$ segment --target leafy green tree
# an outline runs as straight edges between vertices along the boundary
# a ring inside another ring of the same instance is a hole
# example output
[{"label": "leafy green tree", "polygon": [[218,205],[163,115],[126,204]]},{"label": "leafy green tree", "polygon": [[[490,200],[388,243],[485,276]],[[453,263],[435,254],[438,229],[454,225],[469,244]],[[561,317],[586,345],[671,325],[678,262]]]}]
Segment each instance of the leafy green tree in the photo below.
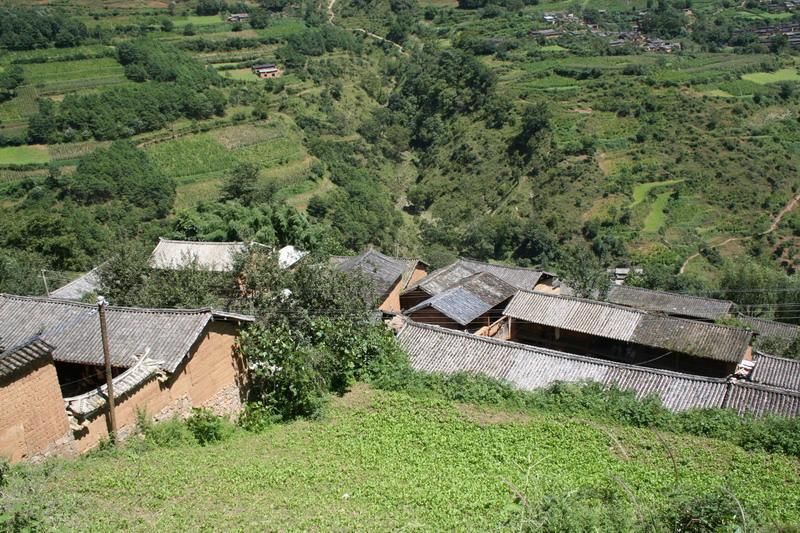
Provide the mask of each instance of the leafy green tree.
[{"label": "leafy green tree", "polygon": [[565,283],[577,297],[603,299],[607,291],[610,281],[606,270],[596,257],[584,246],[577,244],[571,244],[564,247],[557,262],[557,269]]},{"label": "leafy green tree", "polygon": [[223,183],[221,189],[223,200],[237,200],[244,205],[250,205],[253,201],[257,189],[259,168],[255,164],[248,162],[244,162],[236,165],[230,172]]}]

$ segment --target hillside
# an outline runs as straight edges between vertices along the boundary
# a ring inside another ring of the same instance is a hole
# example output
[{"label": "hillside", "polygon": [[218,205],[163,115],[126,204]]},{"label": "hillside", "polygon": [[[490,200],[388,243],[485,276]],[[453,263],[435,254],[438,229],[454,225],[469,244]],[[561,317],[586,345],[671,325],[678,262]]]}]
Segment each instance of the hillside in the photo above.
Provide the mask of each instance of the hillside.
[{"label": "hillside", "polygon": [[423,530],[567,527],[572,524],[642,528],[642,520],[661,520],[676,513],[695,494],[722,493],[730,506],[735,499],[742,505],[751,524],[773,527],[800,521],[800,464],[797,459],[744,450],[721,442],[603,424],[556,415],[507,412],[377,391],[361,385],[332,403],[321,420],[274,425],[259,435],[240,433],[222,444],[97,453],[80,459],[52,462],[40,467],[25,467],[10,476],[3,503],[17,502],[35,525],[65,529],[120,529],[135,530],[200,528],[368,530],[407,528]]},{"label": "hillside", "polygon": [[[158,237],[291,243],[333,253],[357,251],[370,244],[404,256],[419,255],[437,267],[460,255],[486,260],[541,265],[567,274],[575,261],[601,268],[632,264],[645,265],[647,286],[717,294],[725,266],[753,262],[777,274],[794,274],[798,259],[798,209],[791,209],[800,182],[798,60],[792,47],[757,40],[755,30],[774,20],[791,24],[797,15],[713,1],[695,5],[592,1],[579,8],[560,2],[421,2],[339,0],[331,3],[262,2],[249,22],[228,22],[226,8],[212,2],[174,4],[82,2],[48,7],[43,12],[68,22],[59,36],[42,33],[36,43],[23,40],[10,27],[3,31],[7,48],[0,57],[7,89],[0,97],[0,190],[2,291],[44,294],[41,269],[54,287],[104,261],[120,239],[152,243]],[[129,141],[148,159],[147,175],[132,181],[162,181],[164,195],[150,203],[121,185],[110,167],[131,167],[112,142]],[[280,78],[260,81],[249,66],[274,61],[284,70]],[[234,169],[255,178],[245,189],[226,188]],[[671,45],[670,51],[647,49],[660,38]],[[638,40],[616,45],[615,37],[633,32]],[[111,165],[92,163],[97,155]]]}]

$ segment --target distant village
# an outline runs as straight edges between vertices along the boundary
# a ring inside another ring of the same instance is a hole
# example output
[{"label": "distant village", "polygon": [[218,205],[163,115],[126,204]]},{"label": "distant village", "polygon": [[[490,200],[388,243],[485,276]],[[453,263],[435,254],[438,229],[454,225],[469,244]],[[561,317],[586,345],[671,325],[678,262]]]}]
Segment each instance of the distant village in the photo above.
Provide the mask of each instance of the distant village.
[{"label": "distant village", "polygon": [[[577,298],[555,272],[462,259],[434,271],[421,259],[391,257],[371,248],[356,256],[331,257],[331,267],[371,280],[379,297],[376,313],[394,333],[416,370],[441,373],[472,372],[502,380],[526,391],[544,388],[558,382],[595,382],[632,391],[641,399],[655,393],[670,411],[726,407],[740,414],[792,416],[800,415],[800,362],[756,351],[752,341],[759,336],[796,340],[800,334],[799,326],[740,315],[734,302],[632,287],[624,283],[631,269],[616,269],[609,273],[609,291],[603,299]],[[256,320],[253,316],[211,309],[142,309],[83,303],[98,292],[99,277],[96,269],[42,297],[0,294],[0,449],[0,455],[15,461],[77,455],[97,446],[109,433],[107,388],[104,371],[104,344],[97,320],[100,312],[106,319],[116,423],[120,439],[134,432],[138,412],[146,412],[156,420],[185,415],[194,407],[205,407],[222,416],[239,412],[249,369],[232,348],[240,330]],[[160,239],[150,258],[151,269],[183,269],[189,264],[213,271],[233,271],[235,256],[252,245],[244,243],[191,242]],[[280,269],[294,269],[308,254],[288,245],[275,251]]]}]

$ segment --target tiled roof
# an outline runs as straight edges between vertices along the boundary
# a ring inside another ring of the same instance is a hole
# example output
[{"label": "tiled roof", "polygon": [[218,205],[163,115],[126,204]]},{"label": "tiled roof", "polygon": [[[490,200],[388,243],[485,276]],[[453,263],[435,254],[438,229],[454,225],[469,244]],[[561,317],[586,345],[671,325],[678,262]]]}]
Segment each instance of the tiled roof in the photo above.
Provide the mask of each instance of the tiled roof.
[{"label": "tiled roof", "polygon": [[52,347],[44,341],[36,336],[13,348],[3,351],[0,355],[0,378],[8,378],[25,369],[39,361],[43,358],[50,358],[52,355]]},{"label": "tiled roof", "polygon": [[537,270],[525,268],[491,264],[462,258],[450,265],[434,271],[407,290],[421,289],[431,296],[435,295],[456,285],[465,278],[481,272],[489,273],[518,289],[533,289],[539,280],[545,273]]},{"label": "tiled roof", "polygon": [[100,290],[100,278],[98,268],[95,268],[63,286],[55,290],[50,292],[50,298],[80,301],[85,295],[96,293]]},{"label": "tiled roof", "polygon": [[505,314],[513,318],[529,322],[626,342],[632,341],[636,328],[645,315],[643,312],[602,302],[571,297],[555,296],[537,292],[519,291],[506,308]]},{"label": "tiled roof", "polygon": [[466,325],[509,298],[516,292],[516,288],[489,273],[482,272],[463,279],[453,287],[452,287],[434,296],[407,310],[406,314],[410,316],[416,312],[425,308],[432,307],[462,325]]},{"label": "tiled roof", "polygon": [[764,337],[775,337],[791,341],[800,336],[800,326],[781,322],[773,321],[752,317],[742,315],[737,318],[746,326],[758,334]]},{"label": "tiled roof", "polygon": [[752,333],[748,330],[709,323],[664,316],[645,315],[637,327],[633,337],[632,342],[643,345],[684,353],[698,357],[734,363],[740,362],[744,356],[750,344]]},{"label": "tiled roof", "polygon": [[669,314],[709,320],[716,320],[725,316],[730,312],[734,304],[730,301],[705,298],[695,296],[650,290],[626,285],[613,285],[610,289],[606,299],[612,303],[636,308],[648,311],[663,312]]},{"label": "tiled roof", "polygon": [[390,257],[375,250],[370,249],[357,256],[344,259],[338,262],[334,258],[333,263],[344,272],[360,272],[374,281],[376,290],[380,295],[388,294],[399,281],[403,287],[408,283],[416,267],[421,261],[414,259],[406,259]]},{"label": "tiled roof", "polygon": [[151,256],[150,262],[152,267],[158,269],[178,269],[186,267],[195,261],[199,268],[222,272],[233,270],[236,255],[246,250],[247,245],[242,242],[197,242],[172,240],[160,238],[158,243]]},{"label": "tiled roof", "polygon": [[755,360],[754,367],[750,375],[749,379],[755,382],[767,385],[798,391],[800,391],[800,360],[795,360],[772,356],[765,354],[761,354]]},{"label": "tiled roof", "polygon": [[736,410],[740,414],[748,413],[758,416],[770,414],[793,417],[800,415],[800,393],[763,385],[737,381],[731,384],[724,407]]},{"label": "tiled roof", "polygon": [[[136,390],[159,371],[162,363],[144,356],[135,365],[113,379],[115,403],[127,396]],[[107,384],[103,385],[81,395],[64,399],[67,410],[77,417],[84,418],[104,408],[108,400],[107,391]]]},{"label": "tiled roof", "polygon": [[412,366],[417,370],[440,373],[473,372],[508,382],[517,387],[526,390],[544,388],[556,382],[596,381],[604,385],[634,390],[639,399],[656,393],[668,409],[678,411],[694,408],[721,407],[727,386],[725,380],[709,378],[612,362],[458,332],[453,330],[408,321],[398,335],[398,341],[410,356]]},{"label": "tiled roof", "polygon": [[731,362],[740,362],[749,346],[752,333],[743,329],[659,315],[652,315],[642,311],[598,301],[526,291],[519,291],[506,307],[505,314],[513,319],[620,341],[629,342],[688,354],[699,357]]},{"label": "tiled roof", "polygon": [[[53,356],[56,361],[100,365],[104,364],[97,309],[96,305],[67,301],[0,294],[0,336],[6,343],[16,344],[37,335],[54,347]],[[251,321],[252,317],[218,314],[208,309],[189,310],[128,308],[111,306],[106,309],[110,348],[114,367],[131,367],[149,349],[150,357],[164,362],[164,369],[173,372],[203,333],[208,323],[215,318]]]}]

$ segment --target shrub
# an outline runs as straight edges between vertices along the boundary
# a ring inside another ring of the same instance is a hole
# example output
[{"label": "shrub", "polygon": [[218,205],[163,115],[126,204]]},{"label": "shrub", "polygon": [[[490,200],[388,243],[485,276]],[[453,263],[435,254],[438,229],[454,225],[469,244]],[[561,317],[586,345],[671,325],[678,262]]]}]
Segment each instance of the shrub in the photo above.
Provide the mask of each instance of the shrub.
[{"label": "shrub", "polygon": [[186,427],[200,445],[205,445],[225,440],[231,436],[232,430],[231,426],[224,419],[213,414],[209,409],[203,408],[192,408],[192,414],[186,421]]},{"label": "shrub", "polygon": [[255,433],[261,433],[280,419],[280,417],[271,407],[260,402],[248,402],[244,407],[238,418],[238,425],[247,431]]},{"label": "shrub", "polygon": [[155,424],[151,423],[143,432],[144,438],[147,443],[158,447],[175,448],[196,443],[195,437],[184,422],[179,419],[176,418]]},{"label": "shrub", "polygon": [[719,490],[715,490],[700,495],[680,491],[672,495],[669,509],[665,512],[660,521],[672,531],[689,532],[704,532],[724,530],[730,530],[742,525],[742,512],[734,496]]}]

